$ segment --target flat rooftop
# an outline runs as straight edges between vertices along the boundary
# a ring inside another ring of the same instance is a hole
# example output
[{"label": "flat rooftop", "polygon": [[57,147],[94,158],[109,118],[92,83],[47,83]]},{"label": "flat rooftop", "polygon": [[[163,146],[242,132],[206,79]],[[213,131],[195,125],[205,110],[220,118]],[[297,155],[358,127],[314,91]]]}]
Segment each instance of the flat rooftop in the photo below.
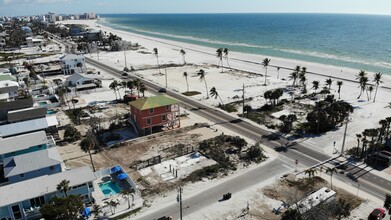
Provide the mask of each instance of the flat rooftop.
[{"label": "flat rooftop", "polygon": [[47,142],[47,136],[45,131],[37,131],[39,132],[35,132],[21,135],[7,138],[0,139],[0,155],[18,151],[30,148],[31,147],[40,145],[48,143]]}]

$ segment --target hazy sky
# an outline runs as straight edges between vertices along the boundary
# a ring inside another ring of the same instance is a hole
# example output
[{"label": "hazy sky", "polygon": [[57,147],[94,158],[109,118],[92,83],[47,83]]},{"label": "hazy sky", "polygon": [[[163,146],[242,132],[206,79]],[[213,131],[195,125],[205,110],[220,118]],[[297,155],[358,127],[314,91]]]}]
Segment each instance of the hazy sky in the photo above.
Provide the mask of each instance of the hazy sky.
[{"label": "hazy sky", "polygon": [[0,0],[0,15],[12,16],[15,15],[35,15],[49,12],[70,14],[69,13],[93,12],[102,13],[237,13],[242,12],[263,13],[284,12],[327,13],[349,13],[372,14],[384,14],[391,15],[391,0]]}]

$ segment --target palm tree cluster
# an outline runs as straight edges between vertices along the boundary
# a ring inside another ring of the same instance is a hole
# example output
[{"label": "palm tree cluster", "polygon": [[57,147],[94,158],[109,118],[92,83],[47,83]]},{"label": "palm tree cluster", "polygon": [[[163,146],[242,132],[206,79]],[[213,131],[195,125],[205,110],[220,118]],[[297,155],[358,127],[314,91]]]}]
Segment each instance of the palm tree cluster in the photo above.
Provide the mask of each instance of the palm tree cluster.
[{"label": "palm tree cluster", "polygon": [[294,122],[297,120],[297,116],[294,114],[291,114],[287,115],[283,115],[279,117],[279,120],[282,121],[283,125],[280,127],[280,131],[284,133],[290,133],[292,131],[293,123]]},{"label": "palm tree cluster", "polygon": [[[358,80],[360,91],[359,95],[356,99],[360,99],[362,94],[365,92],[366,92],[368,102],[369,101],[372,99],[372,93],[374,89],[374,87],[373,86],[368,84],[369,80],[365,71],[361,70],[358,74],[356,78]],[[376,101],[376,97],[380,83],[382,83],[381,79],[382,77],[382,73],[378,72],[379,73],[375,73],[374,76],[373,82],[375,82],[376,89],[375,90],[375,94],[373,100],[374,103]]]},{"label": "palm tree cluster", "polygon": [[229,52],[228,48],[218,48],[216,51],[216,57],[217,57],[219,61],[218,66],[221,67],[222,71],[221,71],[223,74],[224,70],[223,59],[225,59],[229,68],[230,68],[228,54],[229,56]]},{"label": "palm tree cluster", "polygon": [[[141,92],[143,96],[141,97],[145,97],[145,91],[147,91],[145,84],[143,84],[140,80],[136,79],[137,80],[132,80],[119,82],[115,80],[109,85],[109,88],[113,90],[117,101],[119,96],[120,97],[121,97],[120,93],[120,89],[123,88],[124,90],[129,89],[131,90],[131,94],[133,94],[133,89],[136,89],[138,93],[138,97],[140,97],[140,92]],[[118,97],[117,95],[118,93]]]},{"label": "palm tree cluster", "polygon": [[270,100],[272,106],[274,106],[278,105],[278,101],[279,99],[283,94],[283,89],[279,88],[277,89],[269,90],[264,93],[264,98],[267,100],[265,101]]},{"label": "palm tree cluster", "polygon": [[335,128],[337,124],[342,123],[347,116],[348,116],[349,112],[353,112],[353,107],[349,103],[342,101],[337,101],[331,96],[326,100],[320,101],[315,104],[312,111],[308,113],[306,119],[307,121],[304,126],[304,129],[306,132],[315,133],[317,134],[329,131]]},{"label": "palm tree cluster", "polygon": [[380,128],[365,129],[361,134],[356,134],[357,142],[357,146],[348,151],[348,154],[352,155],[360,159],[367,158],[367,156],[373,153],[383,150],[387,143],[389,143],[391,138],[391,117],[386,118],[379,121]]}]

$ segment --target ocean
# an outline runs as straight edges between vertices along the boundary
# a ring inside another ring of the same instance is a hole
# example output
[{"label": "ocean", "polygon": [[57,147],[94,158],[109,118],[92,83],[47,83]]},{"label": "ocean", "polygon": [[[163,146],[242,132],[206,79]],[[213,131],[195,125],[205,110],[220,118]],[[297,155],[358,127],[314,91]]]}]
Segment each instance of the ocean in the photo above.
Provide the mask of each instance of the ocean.
[{"label": "ocean", "polygon": [[357,69],[373,72],[381,72],[391,76],[391,16],[372,15],[336,14],[270,14],[102,14],[100,23],[113,28],[132,32],[149,36],[206,46],[216,48],[227,48],[231,51],[234,51],[313,62]]}]

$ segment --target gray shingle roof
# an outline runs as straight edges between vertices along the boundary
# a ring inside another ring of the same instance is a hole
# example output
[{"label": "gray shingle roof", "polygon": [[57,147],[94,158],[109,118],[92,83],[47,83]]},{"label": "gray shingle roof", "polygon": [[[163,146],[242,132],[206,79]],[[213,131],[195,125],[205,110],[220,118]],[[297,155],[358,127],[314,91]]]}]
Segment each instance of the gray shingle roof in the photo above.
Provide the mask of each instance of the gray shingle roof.
[{"label": "gray shingle roof", "polygon": [[8,116],[7,118],[9,123],[20,121],[45,117],[47,113],[47,109],[45,108],[30,108],[26,109],[11,111],[8,112]]},{"label": "gray shingle roof", "polygon": [[[59,152],[58,152],[57,148],[49,148],[51,149],[42,150],[13,157],[9,158],[6,158],[3,160],[4,164],[4,175],[6,178],[22,174],[36,170],[56,165],[60,164],[63,162]],[[7,164],[13,164],[16,166],[9,165]]]},{"label": "gray shingle roof", "polygon": [[42,176],[24,181],[0,187],[0,193],[1,197],[0,202],[0,207],[3,207],[12,204],[41,196],[58,191],[56,188],[61,181],[65,179],[70,181],[70,187],[90,182],[96,179],[95,175],[89,167],[85,166],[55,174]]},{"label": "gray shingle roof", "polygon": [[45,131],[40,131],[38,132],[30,133],[22,135],[1,139],[0,140],[0,155],[18,151],[26,149],[35,146],[45,144],[47,143],[47,136]]},{"label": "gray shingle roof", "polygon": [[46,116],[45,118],[41,118],[25,121],[14,123],[3,125],[0,126],[0,137],[4,137],[16,135],[36,131],[43,130],[49,127],[58,125],[58,120],[57,122],[56,116]]}]

